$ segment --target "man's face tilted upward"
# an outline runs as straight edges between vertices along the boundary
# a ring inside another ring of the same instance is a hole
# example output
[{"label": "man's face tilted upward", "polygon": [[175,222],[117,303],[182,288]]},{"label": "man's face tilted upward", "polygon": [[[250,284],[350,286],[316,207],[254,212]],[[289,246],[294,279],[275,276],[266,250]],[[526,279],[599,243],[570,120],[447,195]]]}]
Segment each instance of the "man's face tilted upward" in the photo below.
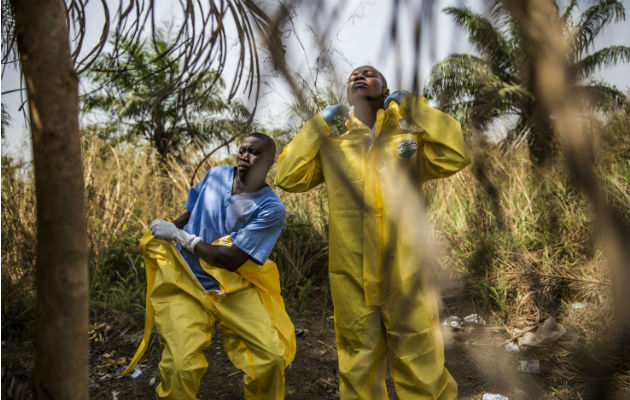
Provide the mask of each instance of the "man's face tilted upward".
[{"label": "man's face tilted upward", "polygon": [[384,99],[388,95],[389,91],[383,78],[381,73],[373,67],[369,66],[362,66],[353,70],[347,82],[347,97],[350,104],[354,105],[361,100],[375,100],[382,97]]}]

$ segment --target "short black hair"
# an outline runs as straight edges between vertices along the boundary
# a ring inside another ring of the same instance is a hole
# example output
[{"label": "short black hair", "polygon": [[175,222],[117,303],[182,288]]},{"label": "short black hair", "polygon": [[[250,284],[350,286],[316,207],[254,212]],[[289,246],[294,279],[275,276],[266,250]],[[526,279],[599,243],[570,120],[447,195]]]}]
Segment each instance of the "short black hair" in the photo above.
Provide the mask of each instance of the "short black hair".
[{"label": "short black hair", "polygon": [[379,76],[383,84],[383,90],[387,89],[388,87],[387,81],[384,75],[376,68],[371,65],[364,65],[357,67],[353,68],[353,71],[362,68],[369,68],[375,71]]},{"label": "short black hair", "polygon": [[243,138],[250,137],[254,137],[263,140],[265,143],[265,148],[269,149],[271,153],[272,157],[275,157],[276,151],[276,146],[274,140],[269,136],[263,133],[257,132],[251,132],[253,133],[246,134]]}]

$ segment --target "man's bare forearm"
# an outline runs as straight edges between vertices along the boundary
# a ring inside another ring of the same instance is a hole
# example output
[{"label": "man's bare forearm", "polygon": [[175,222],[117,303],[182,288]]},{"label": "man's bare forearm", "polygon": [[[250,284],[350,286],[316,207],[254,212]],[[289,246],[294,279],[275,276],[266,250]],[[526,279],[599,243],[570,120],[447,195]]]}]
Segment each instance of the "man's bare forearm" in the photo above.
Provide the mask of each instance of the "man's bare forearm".
[{"label": "man's bare forearm", "polygon": [[183,228],[187,223],[191,215],[189,211],[186,211],[182,214],[176,219],[172,221],[176,226],[179,229],[183,229]]},{"label": "man's bare forearm", "polygon": [[[236,246],[217,246],[201,241],[194,247],[194,253],[211,265],[231,271],[235,271],[244,263],[248,260],[249,256]],[[172,222],[178,229],[182,229],[188,222],[191,215],[189,211],[186,211]]]},{"label": "man's bare forearm", "polygon": [[234,272],[244,263],[248,260],[249,256],[235,245],[229,246],[217,246],[203,242],[200,242],[195,246],[194,253],[208,263],[214,266]]}]

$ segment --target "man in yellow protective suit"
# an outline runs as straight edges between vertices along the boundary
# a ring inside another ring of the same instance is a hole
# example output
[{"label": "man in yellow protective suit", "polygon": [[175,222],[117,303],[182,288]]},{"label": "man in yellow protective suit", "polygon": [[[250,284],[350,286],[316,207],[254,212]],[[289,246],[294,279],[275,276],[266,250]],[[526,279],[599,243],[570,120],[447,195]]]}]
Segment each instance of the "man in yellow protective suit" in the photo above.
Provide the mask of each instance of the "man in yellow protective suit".
[{"label": "man in yellow protective suit", "polygon": [[173,222],[158,219],[152,222],[151,229],[141,240],[141,248],[146,265],[147,279],[146,321],[143,341],[124,374],[132,369],[145,352],[154,322],[160,337],[162,354],[159,366],[161,378],[156,394],[159,399],[194,399],[208,364],[202,351],[210,345],[216,321],[220,324],[227,354],[233,364],[243,372],[243,390],[246,399],[284,399],[284,370],[296,354],[294,328],[284,308],[276,265],[267,259],[284,225],[285,208],[265,181],[267,173],[274,161],[275,147],[273,140],[264,134],[253,133],[246,136],[239,147],[236,166],[218,166],[210,169],[204,179],[190,190],[183,214]]},{"label": "man in yellow protective suit", "polygon": [[[390,95],[384,75],[370,65],[354,69],[347,82],[347,98],[354,109],[343,127],[348,130],[340,135],[334,120],[348,114],[347,106],[340,105],[329,106],[306,122],[278,159],[275,184],[290,192],[306,191],[325,181],[327,186],[329,213],[329,277],[334,310],[336,340],[338,349],[341,399],[387,399],[385,380],[388,358],[396,392],[400,399],[454,399],[457,395],[457,384],[444,366],[443,342],[439,330],[437,302],[426,281],[415,236],[411,235],[419,221],[411,205],[420,203],[417,195],[423,182],[455,173],[470,163],[469,151],[463,139],[460,124],[449,116],[428,106],[424,98],[401,90]],[[401,128],[400,117],[408,127]]]}]

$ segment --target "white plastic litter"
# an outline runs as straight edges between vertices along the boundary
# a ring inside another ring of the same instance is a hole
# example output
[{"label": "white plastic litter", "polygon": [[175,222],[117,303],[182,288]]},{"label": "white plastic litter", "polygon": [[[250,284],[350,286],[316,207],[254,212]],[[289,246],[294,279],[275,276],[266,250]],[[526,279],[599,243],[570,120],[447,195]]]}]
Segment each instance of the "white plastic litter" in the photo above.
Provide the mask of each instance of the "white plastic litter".
[{"label": "white plastic litter", "polygon": [[556,322],[555,318],[550,317],[534,332],[527,332],[517,340],[520,346],[539,346],[546,342],[551,342],[558,339],[566,332],[566,328],[560,323]]},{"label": "white plastic litter", "polygon": [[516,353],[520,352],[520,348],[516,342],[515,341],[511,341],[511,342],[506,343],[505,348],[508,352],[512,353]]},{"label": "white plastic litter", "polygon": [[462,322],[460,318],[456,316],[450,316],[441,324],[444,326],[448,326],[456,330],[461,329],[461,324]]},{"label": "white plastic litter", "polygon": [[464,319],[464,321],[468,323],[472,323],[482,325],[486,325],[486,323],[477,313],[466,316]]},{"label": "white plastic litter", "polygon": [[536,373],[536,374],[541,372],[540,364],[539,360],[535,359],[536,360],[524,360],[520,361],[518,370],[521,372],[528,373]]},{"label": "white plastic litter", "polygon": [[139,365],[136,365],[133,370],[130,374],[129,376],[133,379],[135,379],[142,374],[142,372]]},{"label": "white plastic litter", "polygon": [[112,396],[112,400],[118,400],[118,396],[120,393],[120,392],[116,390],[112,390],[111,392]]},{"label": "white plastic litter", "polygon": [[482,398],[482,400],[509,400],[508,397],[499,394],[495,394],[485,393]]},{"label": "white plastic litter", "polygon": [[571,306],[571,308],[575,310],[588,308],[590,305],[589,303],[585,303],[579,302],[581,303],[573,303]]}]

